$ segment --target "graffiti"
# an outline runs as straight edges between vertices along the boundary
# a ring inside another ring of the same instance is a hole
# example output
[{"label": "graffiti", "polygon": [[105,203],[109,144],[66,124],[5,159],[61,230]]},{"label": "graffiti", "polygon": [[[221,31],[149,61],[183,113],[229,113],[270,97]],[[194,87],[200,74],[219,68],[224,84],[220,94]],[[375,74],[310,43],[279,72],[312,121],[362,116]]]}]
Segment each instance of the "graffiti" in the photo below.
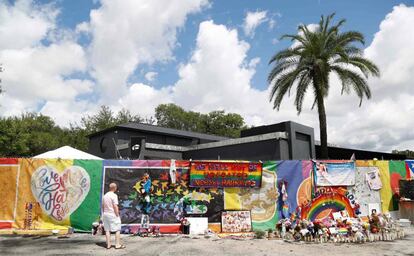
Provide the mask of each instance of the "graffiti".
[{"label": "graffiti", "polygon": [[119,192],[120,212],[122,223],[128,224],[139,223],[144,209],[144,199],[139,192],[142,187],[140,180],[144,173],[148,172],[151,178],[150,201],[148,208],[151,223],[178,223],[182,217],[189,214],[204,217],[209,217],[210,222],[220,222],[220,212],[224,209],[223,202],[223,189],[200,189],[189,188],[189,179],[188,170],[177,167],[175,175],[176,180],[175,184],[171,184],[169,169],[123,168],[118,168],[114,167],[105,169],[105,189],[110,182],[115,182],[119,184]]},{"label": "graffiti", "polygon": [[36,199],[40,204],[41,207],[49,216],[58,221],[62,221],[79,207],[79,206],[84,200],[90,189],[90,179],[88,174],[81,166],[72,166],[66,169],[60,174],[53,168],[49,166],[40,166],[33,174],[31,178],[31,186],[32,192]]}]

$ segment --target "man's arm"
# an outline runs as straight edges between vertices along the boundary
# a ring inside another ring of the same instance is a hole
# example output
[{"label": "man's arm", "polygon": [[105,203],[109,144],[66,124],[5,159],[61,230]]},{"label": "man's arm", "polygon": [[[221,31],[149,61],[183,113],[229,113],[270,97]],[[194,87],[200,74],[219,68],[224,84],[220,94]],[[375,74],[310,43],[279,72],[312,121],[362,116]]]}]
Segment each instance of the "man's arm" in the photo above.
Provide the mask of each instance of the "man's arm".
[{"label": "man's arm", "polygon": [[118,204],[113,203],[115,204],[113,204],[114,211],[116,216],[119,217],[119,209]]}]

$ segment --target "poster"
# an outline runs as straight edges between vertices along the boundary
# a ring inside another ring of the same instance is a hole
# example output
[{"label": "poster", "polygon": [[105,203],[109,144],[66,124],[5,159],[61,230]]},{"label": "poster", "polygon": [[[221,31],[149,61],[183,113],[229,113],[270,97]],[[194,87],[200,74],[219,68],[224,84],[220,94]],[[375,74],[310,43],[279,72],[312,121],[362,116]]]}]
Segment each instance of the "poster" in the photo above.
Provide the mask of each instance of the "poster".
[{"label": "poster", "polygon": [[194,188],[189,188],[189,177],[188,173],[189,165],[189,161],[175,161],[175,183],[171,183],[170,170],[171,161],[167,160],[153,160],[149,161],[141,160],[136,160],[132,161],[104,161],[104,189],[103,193],[106,193],[111,182],[117,183],[121,221],[125,224],[135,224],[140,223],[144,205],[142,197],[139,192],[141,187],[140,180],[145,173],[148,173],[151,179],[151,186],[149,210],[150,223],[166,224],[179,223],[184,216],[204,217],[208,217],[209,222],[220,222],[220,213],[224,209],[223,202],[223,190],[215,188],[210,189]]},{"label": "poster", "polygon": [[222,224],[222,233],[226,233],[251,232],[252,230],[251,218],[250,211],[224,211],[221,216]]},{"label": "poster", "polygon": [[262,167],[262,163],[244,162],[228,162],[206,161],[192,161],[190,165],[190,186],[193,187],[215,188],[232,187],[261,187]]},{"label": "poster", "polygon": [[355,165],[354,161],[314,161],[314,170],[316,181],[317,186],[353,186],[355,183]]}]

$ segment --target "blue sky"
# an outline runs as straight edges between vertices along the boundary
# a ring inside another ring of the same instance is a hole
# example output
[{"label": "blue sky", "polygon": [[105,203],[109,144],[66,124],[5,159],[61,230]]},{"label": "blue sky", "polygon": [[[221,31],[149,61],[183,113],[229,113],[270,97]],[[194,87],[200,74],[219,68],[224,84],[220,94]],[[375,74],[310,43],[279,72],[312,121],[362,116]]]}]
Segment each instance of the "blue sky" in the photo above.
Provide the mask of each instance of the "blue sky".
[{"label": "blue sky", "polygon": [[[145,70],[154,70],[159,71],[158,78],[154,83],[157,88],[174,83],[178,79],[177,64],[188,59],[194,47],[194,41],[197,35],[199,23],[205,20],[213,19],[216,23],[225,24],[230,27],[237,28],[240,32],[240,37],[250,43],[251,48],[249,52],[249,58],[260,57],[261,61],[252,82],[253,86],[264,90],[268,85],[266,81],[267,74],[271,67],[267,66],[267,61],[276,51],[289,46],[289,42],[285,40],[276,44],[272,43],[274,39],[279,39],[284,34],[295,33],[298,24],[302,23],[309,24],[318,22],[321,15],[336,13],[337,18],[345,18],[347,22],[344,28],[361,31],[365,36],[367,46],[371,43],[373,36],[378,30],[379,25],[387,13],[392,11],[393,6],[403,3],[409,5],[413,5],[414,1],[377,0],[354,1],[304,0],[289,1],[285,0],[274,1],[262,0],[227,0],[223,1],[211,1],[211,7],[198,14],[189,16],[184,28],[180,31],[178,41],[181,46],[174,49],[175,61],[151,66],[145,66],[135,72],[129,82],[136,82],[144,79]],[[74,29],[78,23],[89,21],[89,16],[91,9],[99,8],[100,2],[89,0],[60,0],[55,3],[62,10],[57,22],[60,26]],[[254,38],[246,37],[242,32],[242,23],[248,11],[268,11],[268,15],[276,21],[275,27],[271,29],[265,24],[256,29]],[[49,3],[52,1],[38,1],[42,3]]]},{"label": "blue sky", "polygon": [[[414,98],[410,85],[414,77],[414,58],[412,28],[414,21],[414,1],[374,0],[354,1],[303,0],[288,1],[240,0],[213,1],[205,0],[182,1],[178,0],[60,0],[52,1],[36,0],[0,1],[0,60],[6,68],[2,75],[4,92],[0,97],[0,115],[6,116],[28,111],[40,112],[52,116],[59,125],[65,126],[80,119],[84,114],[93,114],[102,103],[116,110],[126,108],[136,114],[149,117],[158,104],[171,102],[192,110],[206,112],[218,109],[240,113],[249,125],[259,125],[291,120],[314,127],[318,138],[317,112],[309,110],[312,100],[310,95],[303,113],[298,116],[289,97],[278,112],[274,110],[268,100],[268,86],[266,78],[270,68],[268,61],[274,53],[291,45],[290,41],[278,41],[282,35],[296,33],[297,25],[318,23],[321,15],[336,13],[336,17],[348,20],[343,29],[360,31],[366,36],[365,55],[379,65],[382,73],[381,79],[370,79],[369,83],[373,89],[373,98],[359,109],[356,95],[341,96],[334,90],[327,99],[329,139],[331,143],[360,148],[390,150],[394,148],[412,148],[414,143],[413,122],[404,122],[413,106]],[[355,139],[356,129],[362,134],[363,139]],[[338,82],[332,77],[332,82],[335,86]]]}]

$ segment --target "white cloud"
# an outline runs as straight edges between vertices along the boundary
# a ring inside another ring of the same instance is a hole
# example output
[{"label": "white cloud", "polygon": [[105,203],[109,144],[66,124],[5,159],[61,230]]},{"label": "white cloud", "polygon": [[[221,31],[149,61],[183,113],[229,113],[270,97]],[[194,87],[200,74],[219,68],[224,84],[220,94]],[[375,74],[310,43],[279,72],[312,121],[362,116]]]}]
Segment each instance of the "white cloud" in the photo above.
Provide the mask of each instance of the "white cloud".
[{"label": "white cloud", "polygon": [[150,82],[156,79],[156,78],[158,74],[157,72],[147,72],[145,75],[145,79]]},{"label": "white cloud", "polygon": [[0,2],[0,49],[18,49],[38,45],[41,39],[47,36],[48,32],[55,27],[55,19],[59,11],[51,5],[42,5],[36,6],[32,4],[32,1],[26,0],[18,0],[12,6],[3,1]]},{"label": "white cloud", "polygon": [[261,24],[267,21],[267,11],[256,11],[254,12],[247,12],[245,19],[244,18],[243,28],[245,35],[249,37],[254,37],[254,33],[256,28]]},{"label": "white cloud", "polygon": [[[5,71],[1,75],[3,81],[2,86],[5,92],[1,97],[0,115],[15,115],[25,111],[39,111],[39,107],[43,105],[50,105],[49,102],[57,102],[61,104],[71,105],[79,95],[91,92],[94,83],[88,80],[68,78],[73,73],[86,71],[87,65],[85,53],[82,47],[75,42],[65,36],[59,39],[60,32],[56,30],[56,15],[60,12],[51,5],[36,5],[29,1],[18,1],[13,5],[0,4],[0,57]],[[51,111],[51,117],[61,117],[61,112]],[[42,40],[49,39],[50,44],[46,46],[42,44]],[[67,109],[77,109],[72,106]]]},{"label": "white cloud", "polygon": [[268,25],[269,23],[269,29],[272,30],[276,25],[276,20],[273,18],[270,19]]},{"label": "white cloud", "polygon": [[133,113],[137,113],[143,117],[150,117],[154,115],[154,110],[159,104],[168,103],[172,102],[171,95],[171,87],[165,87],[159,90],[147,85],[140,83],[135,83],[128,89],[128,93],[126,94],[118,100],[118,104],[114,105],[112,109],[119,109],[124,108],[129,110]]},{"label": "white cloud", "polygon": [[176,45],[177,30],[183,27],[188,15],[199,11],[209,4],[207,0],[184,1],[176,0],[161,0],[157,1],[147,0],[126,0],[122,1],[102,0],[99,9],[91,11],[89,28],[92,36],[92,42],[90,47],[92,75],[96,80],[105,101],[122,95],[127,92],[127,79],[135,70],[139,64],[146,63],[150,64],[156,61],[167,61],[174,58],[172,51]]}]

